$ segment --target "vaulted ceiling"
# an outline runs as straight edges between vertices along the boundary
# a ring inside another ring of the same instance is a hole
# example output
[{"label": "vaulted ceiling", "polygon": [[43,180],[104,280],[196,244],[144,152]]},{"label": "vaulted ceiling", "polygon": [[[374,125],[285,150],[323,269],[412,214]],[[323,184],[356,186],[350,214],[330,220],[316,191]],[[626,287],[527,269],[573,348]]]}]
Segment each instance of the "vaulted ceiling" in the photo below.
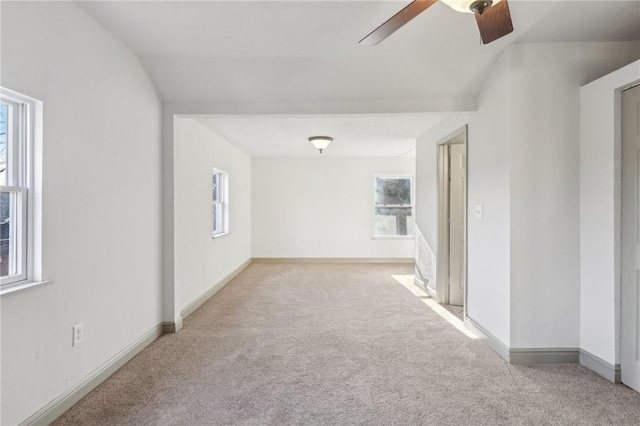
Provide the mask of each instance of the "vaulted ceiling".
[{"label": "vaulted ceiling", "polygon": [[515,42],[607,40],[640,39],[640,10],[638,1],[510,1],[515,32],[499,41],[482,47],[473,15],[455,12],[440,1],[382,43],[372,47],[357,44],[359,40],[409,2],[405,1],[286,1],[93,1],[81,3],[102,25],[139,55],[164,100],[175,102],[252,103],[361,101],[387,99],[431,99],[474,96],[499,53],[508,45]]},{"label": "vaulted ceiling", "polygon": [[[451,111],[462,105],[471,105],[488,73],[502,51],[512,43],[582,41],[640,40],[640,1],[509,1],[515,32],[484,47],[480,42],[474,15],[455,12],[440,1],[380,44],[374,47],[357,44],[360,39],[406,5],[410,1],[307,1],[175,1],[92,1],[80,3],[86,11],[137,54],[165,102],[207,105],[211,112],[238,113],[254,110],[292,110],[291,105],[326,105],[322,109],[330,114],[336,105],[353,105],[353,109],[392,113],[407,112]],[[229,133],[241,133],[230,129],[224,124]],[[404,145],[395,154],[401,154]]]}]

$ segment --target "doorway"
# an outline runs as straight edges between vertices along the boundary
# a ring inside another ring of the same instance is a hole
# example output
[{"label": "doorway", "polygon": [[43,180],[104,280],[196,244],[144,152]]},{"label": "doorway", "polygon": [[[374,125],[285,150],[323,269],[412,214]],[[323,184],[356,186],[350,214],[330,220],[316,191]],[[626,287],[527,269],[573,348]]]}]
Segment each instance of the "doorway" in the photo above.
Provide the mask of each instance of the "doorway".
[{"label": "doorway", "polygon": [[622,203],[621,300],[621,335],[620,352],[621,381],[626,385],[640,392],[640,214],[640,200],[638,196],[640,185],[640,85],[622,92]]},{"label": "doorway", "polygon": [[466,246],[467,218],[467,127],[465,126],[444,139],[438,145],[438,240],[437,257],[438,261],[437,272],[436,298],[439,303],[453,307],[459,307],[459,314],[464,317],[464,311],[466,303],[466,278],[467,250]]}]

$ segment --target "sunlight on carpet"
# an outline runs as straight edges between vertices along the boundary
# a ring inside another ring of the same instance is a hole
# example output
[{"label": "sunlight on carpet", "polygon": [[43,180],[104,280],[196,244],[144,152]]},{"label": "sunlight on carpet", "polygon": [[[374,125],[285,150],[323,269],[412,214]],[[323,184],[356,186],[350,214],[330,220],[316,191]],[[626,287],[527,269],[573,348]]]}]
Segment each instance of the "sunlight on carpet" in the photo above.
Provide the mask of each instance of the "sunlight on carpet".
[{"label": "sunlight on carpet", "polygon": [[478,339],[479,337],[465,327],[464,323],[454,315],[432,299],[427,293],[414,284],[414,275],[392,275],[393,278],[415,296],[421,299],[421,301],[441,317],[452,325],[466,336],[472,339]]}]

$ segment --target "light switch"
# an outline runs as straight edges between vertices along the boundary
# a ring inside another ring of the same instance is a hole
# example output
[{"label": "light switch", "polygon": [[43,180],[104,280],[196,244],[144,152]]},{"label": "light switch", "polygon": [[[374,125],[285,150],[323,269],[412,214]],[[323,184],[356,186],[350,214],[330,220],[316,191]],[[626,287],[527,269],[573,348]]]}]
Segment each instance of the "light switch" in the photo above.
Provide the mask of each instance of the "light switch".
[{"label": "light switch", "polygon": [[483,206],[481,205],[476,205],[475,208],[475,217],[478,219],[482,219],[483,215]]}]

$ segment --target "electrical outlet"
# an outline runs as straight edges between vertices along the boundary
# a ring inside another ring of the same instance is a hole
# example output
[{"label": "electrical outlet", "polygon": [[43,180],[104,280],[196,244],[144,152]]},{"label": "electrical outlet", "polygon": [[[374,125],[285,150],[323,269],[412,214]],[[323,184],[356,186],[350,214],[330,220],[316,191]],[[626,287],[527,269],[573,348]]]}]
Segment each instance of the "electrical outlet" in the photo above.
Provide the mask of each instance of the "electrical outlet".
[{"label": "electrical outlet", "polygon": [[482,219],[483,215],[483,206],[481,205],[476,205],[475,208],[475,217],[478,219]]},{"label": "electrical outlet", "polygon": [[72,346],[74,347],[81,343],[83,341],[84,337],[83,323],[82,323],[75,325],[73,328],[73,335]]}]

